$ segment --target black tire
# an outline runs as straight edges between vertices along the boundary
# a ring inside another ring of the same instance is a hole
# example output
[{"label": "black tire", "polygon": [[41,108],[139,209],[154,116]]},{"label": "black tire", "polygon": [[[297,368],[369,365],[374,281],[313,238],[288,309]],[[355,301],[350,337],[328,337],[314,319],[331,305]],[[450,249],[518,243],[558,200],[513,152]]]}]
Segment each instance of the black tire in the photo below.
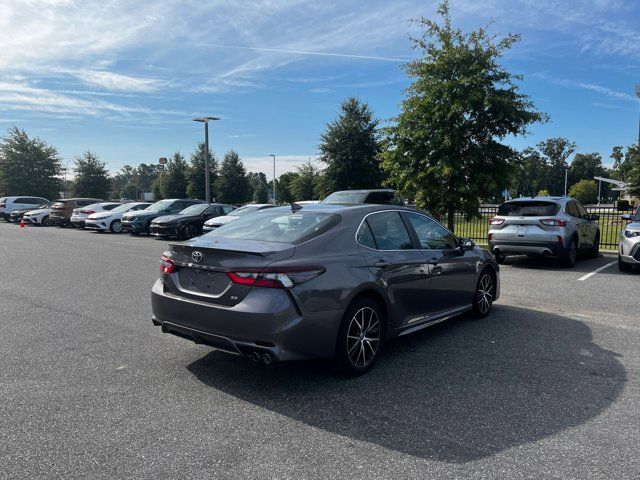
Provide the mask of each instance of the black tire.
[{"label": "black tire", "polygon": [[128,232],[130,233],[130,235],[134,236],[138,236],[139,234],[139,232],[135,231],[131,230],[133,231]]},{"label": "black tire", "polygon": [[353,301],[344,314],[338,334],[336,346],[336,355],[335,359],[337,366],[342,373],[352,376],[359,376],[368,371],[375,363],[381,350],[384,337],[384,324],[386,320],[378,303],[368,298],[358,298]]},{"label": "black tire", "polygon": [[627,263],[622,261],[622,260],[619,254],[618,257],[618,267],[619,271],[624,272],[628,272],[632,270],[632,264]]},{"label": "black tire", "polygon": [[198,234],[198,230],[195,224],[187,224],[183,229],[182,234],[185,239],[190,239],[196,237]]},{"label": "black tire", "polygon": [[589,252],[589,257],[595,259],[595,258],[599,258],[600,254],[599,255],[600,241],[600,233],[598,232],[595,237],[594,241],[594,245],[592,247]]},{"label": "black tire", "polygon": [[45,226],[45,227],[49,225],[49,218],[48,216],[44,216],[41,221],[41,226]]},{"label": "black tire", "polygon": [[122,233],[123,229],[122,224],[120,220],[115,220],[110,224],[109,229],[112,233]]},{"label": "black tire", "polygon": [[474,293],[472,313],[475,318],[485,318],[491,311],[496,291],[496,282],[495,275],[487,268],[481,271]]},{"label": "black tire", "polygon": [[563,265],[568,268],[572,268],[576,263],[578,247],[577,242],[574,237],[571,241],[566,253],[561,257]]},{"label": "black tire", "polygon": [[495,259],[498,264],[504,264],[504,263],[506,259],[506,255],[498,253],[496,254],[494,254]]}]

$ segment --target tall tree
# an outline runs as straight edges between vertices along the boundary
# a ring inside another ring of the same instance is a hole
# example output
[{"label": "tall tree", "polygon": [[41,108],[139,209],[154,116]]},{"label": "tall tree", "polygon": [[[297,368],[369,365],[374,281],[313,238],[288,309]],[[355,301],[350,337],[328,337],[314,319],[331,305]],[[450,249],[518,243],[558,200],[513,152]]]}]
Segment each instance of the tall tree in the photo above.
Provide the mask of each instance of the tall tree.
[{"label": "tall tree", "polygon": [[587,154],[577,153],[570,165],[569,170],[569,183],[572,185],[583,179],[592,180],[596,176],[601,176],[605,174],[605,169],[602,164],[602,158],[600,154],[596,153],[589,153]]},{"label": "tall tree", "polygon": [[530,196],[536,196],[539,191],[546,188],[549,176],[549,168],[545,160],[536,149],[529,147],[522,151],[518,159],[516,173],[514,181],[516,193],[521,195]]},{"label": "tall tree", "polygon": [[165,172],[161,175],[160,188],[160,193],[163,198],[185,198],[187,195],[187,173],[188,167],[183,155],[179,152],[175,152],[172,157],[170,157],[165,167]]},{"label": "tall tree", "polygon": [[598,188],[597,184],[595,180],[582,179],[572,186],[568,192],[570,196],[577,199],[581,202],[585,204],[591,204],[596,202],[598,198]]},{"label": "tall tree", "polygon": [[547,163],[549,168],[549,176],[547,188],[551,195],[559,196],[564,195],[565,179],[565,174],[568,168],[567,160],[575,150],[576,144],[563,137],[550,138],[538,143],[537,147]]},{"label": "tall tree", "polygon": [[[199,142],[197,148],[192,154],[190,159],[190,163],[188,171],[188,181],[187,192],[190,198],[205,199],[205,146],[204,142]],[[217,163],[212,150],[210,148],[209,153],[209,177],[211,198],[216,199],[215,185],[217,173]]]},{"label": "tall tree", "polygon": [[61,165],[57,150],[38,138],[30,138],[24,130],[13,126],[0,142],[0,195],[32,195],[52,199],[58,198],[61,187],[60,175],[61,171]]},{"label": "tall tree", "polygon": [[460,211],[469,216],[477,215],[480,200],[509,185],[516,152],[504,142],[505,137],[525,134],[528,125],[547,118],[536,110],[528,97],[520,92],[516,81],[521,79],[500,65],[501,58],[519,39],[519,35],[511,35],[501,38],[489,35],[484,28],[468,33],[453,27],[447,1],[443,1],[438,8],[441,23],[422,17],[415,22],[423,29],[421,35],[412,39],[415,48],[421,53],[420,57],[405,65],[406,72],[414,80],[406,92],[396,124],[387,129],[386,143],[387,149],[383,156],[383,166],[389,174],[389,183],[396,186],[406,196],[413,196],[418,206],[439,214],[446,213],[448,227],[453,230],[454,212]]},{"label": "tall tree", "polygon": [[[137,198],[137,194],[130,196],[123,191],[128,184],[136,184],[132,181],[134,180],[135,169],[129,165],[125,165],[111,177],[111,190],[110,197],[117,198],[123,197],[128,198]],[[130,190],[126,193],[130,193]]]},{"label": "tall tree", "polygon": [[319,168],[310,160],[296,167],[297,172],[297,176],[292,179],[290,189],[294,199],[299,201],[316,199],[319,188],[321,178]]},{"label": "tall tree", "polygon": [[380,148],[377,129],[378,123],[368,105],[353,97],[349,97],[341,104],[338,118],[327,125],[326,130],[321,136],[320,153],[320,160],[325,163],[323,189],[325,194],[338,190],[360,188],[374,188],[379,186],[382,179],[379,156]]},{"label": "tall tree", "polygon": [[252,198],[254,203],[267,203],[269,200],[269,195],[268,184],[266,176],[263,172],[255,173],[257,172],[249,172],[247,176],[252,193]]},{"label": "tall tree", "polygon": [[277,198],[280,203],[290,203],[295,201],[295,197],[292,192],[292,184],[295,179],[299,176],[297,172],[286,172],[279,176],[276,182],[276,194]]},{"label": "tall tree", "polygon": [[216,185],[218,196],[218,201],[233,204],[241,204],[250,200],[252,193],[247,177],[245,168],[237,152],[230,150],[225,155],[220,167]]},{"label": "tall tree", "polygon": [[140,192],[150,192],[152,185],[162,171],[162,166],[158,164],[149,164],[141,163],[136,168],[134,174],[134,183],[137,185]]},{"label": "tall tree", "polygon": [[108,199],[111,188],[111,181],[105,162],[101,161],[95,154],[88,150],[75,158],[75,178],[72,189],[74,196],[81,197],[87,197],[103,199]]},{"label": "tall tree", "polygon": [[623,179],[630,185],[628,186],[627,193],[634,196],[640,197],[640,145],[632,145],[627,148],[625,155],[625,162],[627,165],[628,171]]}]

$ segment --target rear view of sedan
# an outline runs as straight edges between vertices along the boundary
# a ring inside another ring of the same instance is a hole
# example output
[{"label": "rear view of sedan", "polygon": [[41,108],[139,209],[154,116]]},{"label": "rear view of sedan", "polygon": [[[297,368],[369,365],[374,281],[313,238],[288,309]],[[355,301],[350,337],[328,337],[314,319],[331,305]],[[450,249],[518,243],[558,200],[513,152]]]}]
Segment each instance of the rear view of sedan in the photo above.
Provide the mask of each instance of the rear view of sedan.
[{"label": "rear view of sedan", "polygon": [[103,202],[99,203],[96,203],[74,209],[70,218],[70,223],[74,226],[80,228],[84,228],[88,216],[100,212],[110,211],[122,205],[121,203],[111,202]]},{"label": "rear view of sedan", "polygon": [[405,207],[314,205],[301,208],[277,207],[248,215],[191,241],[171,245],[161,258],[161,275],[152,288],[153,323],[166,332],[263,362],[312,358],[334,358],[345,372],[356,375],[365,372],[374,364],[385,341],[393,337],[408,334],[468,311],[480,317],[487,316],[499,294],[499,268],[493,256],[467,239],[459,239],[432,218]]},{"label": "rear view of sedan", "polygon": [[622,218],[630,222],[625,227],[620,233],[618,253],[618,266],[620,271],[631,271],[634,265],[640,265],[640,209],[637,209],[634,215],[623,215]]},{"label": "rear view of sedan", "polygon": [[114,209],[88,215],[85,224],[85,228],[100,231],[110,231],[113,233],[120,233],[123,231],[122,220],[123,213],[147,209],[146,208],[152,203],[146,202],[133,202],[118,206]]}]

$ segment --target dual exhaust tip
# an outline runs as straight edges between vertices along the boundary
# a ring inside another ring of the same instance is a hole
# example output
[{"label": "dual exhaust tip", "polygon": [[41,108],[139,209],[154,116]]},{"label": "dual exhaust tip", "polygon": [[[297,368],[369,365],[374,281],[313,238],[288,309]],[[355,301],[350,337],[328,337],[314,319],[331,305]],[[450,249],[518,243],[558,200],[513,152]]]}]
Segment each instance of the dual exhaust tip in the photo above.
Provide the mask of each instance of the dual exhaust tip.
[{"label": "dual exhaust tip", "polygon": [[258,363],[258,362],[262,361],[264,364],[269,365],[274,362],[274,358],[270,353],[266,352],[261,354],[259,351],[254,351],[249,354],[249,358],[251,358],[254,362]]}]

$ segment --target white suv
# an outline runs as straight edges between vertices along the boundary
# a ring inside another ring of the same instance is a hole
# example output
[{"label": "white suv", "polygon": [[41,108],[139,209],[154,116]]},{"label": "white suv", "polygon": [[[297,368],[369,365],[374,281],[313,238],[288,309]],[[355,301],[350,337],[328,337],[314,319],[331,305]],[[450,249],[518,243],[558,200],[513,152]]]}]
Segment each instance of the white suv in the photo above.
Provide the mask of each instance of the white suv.
[{"label": "white suv", "polygon": [[0,197],[0,217],[9,222],[10,214],[15,210],[22,210],[30,208],[35,208],[50,201],[41,197],[21,196]]}]

